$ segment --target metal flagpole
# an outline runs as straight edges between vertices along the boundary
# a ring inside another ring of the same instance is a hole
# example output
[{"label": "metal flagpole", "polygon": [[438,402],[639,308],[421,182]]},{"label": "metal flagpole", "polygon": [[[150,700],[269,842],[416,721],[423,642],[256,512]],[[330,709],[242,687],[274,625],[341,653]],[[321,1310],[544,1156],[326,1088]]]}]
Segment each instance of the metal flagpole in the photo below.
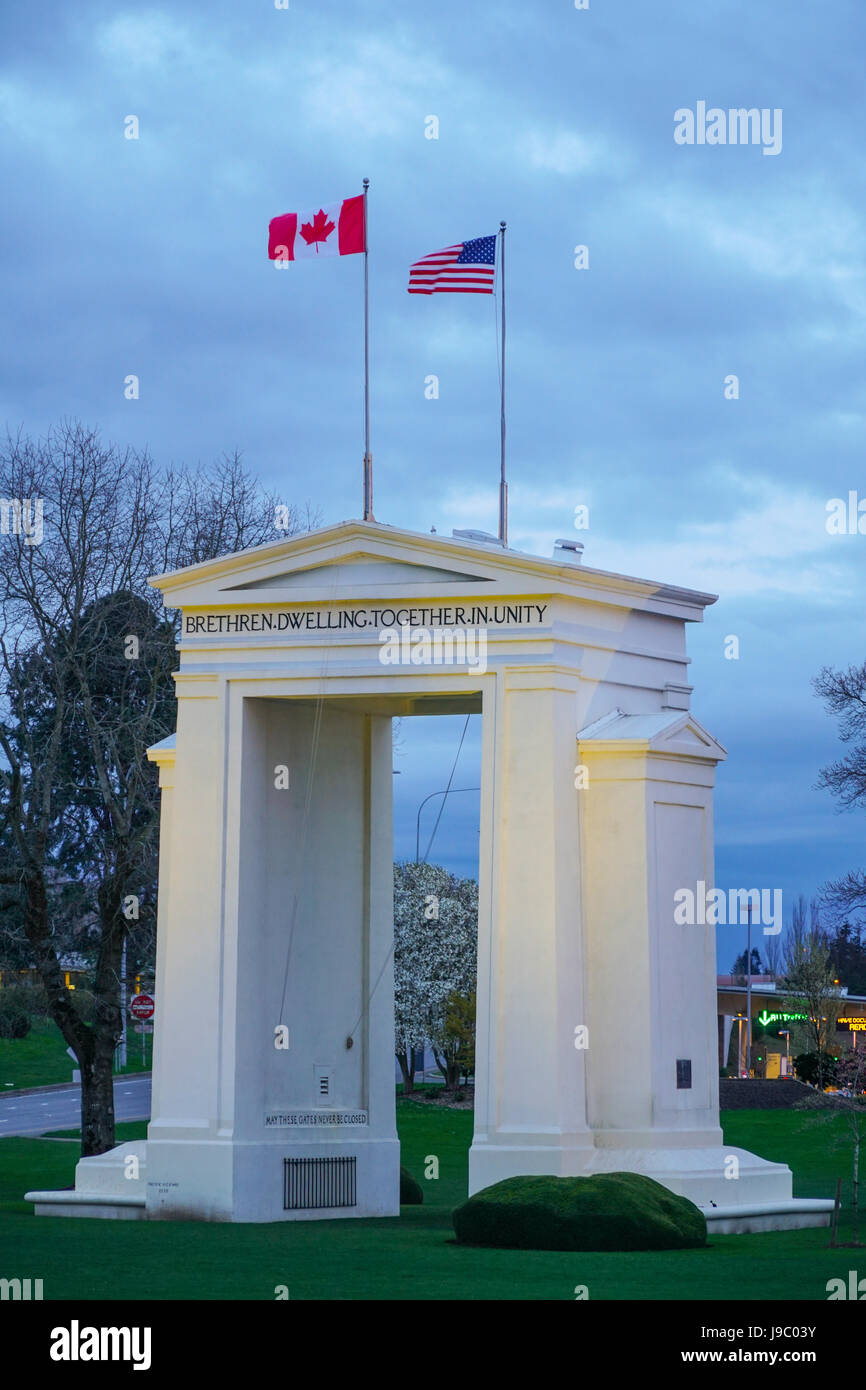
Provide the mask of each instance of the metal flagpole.
[{"label": "metal flagpole", "polygon": [[500,421],[501,431],[500,449],[501,455],[501,469],[499,499],[499,538],[503,545],[507,545],[507,490],[505,466],[506,432],[505,397],[506,326],[505,307],[505,238],[506,222],[500,221],[500,268],[501,310],[501,417]]},{"label": "metal flagpole", "polygon": [[748,921],[747,948],[747,1021],[746,1050],[746,1076],[751,1077],[752,1037],[752,1023],[751,1002],[752,998],[751,981],[751,937],[752,915],[752,904],[750,899],[747,907]]},{"label": "metal flagpole", "polygon": [[365,435],[363,520],[373,521],[373,489],[372,458],[370,450],[370,395],[369,372],[369,286],[368,263],[368,219],[367,214],[369,179],[363,178],[364,200],[364,353],[365,375]]}]

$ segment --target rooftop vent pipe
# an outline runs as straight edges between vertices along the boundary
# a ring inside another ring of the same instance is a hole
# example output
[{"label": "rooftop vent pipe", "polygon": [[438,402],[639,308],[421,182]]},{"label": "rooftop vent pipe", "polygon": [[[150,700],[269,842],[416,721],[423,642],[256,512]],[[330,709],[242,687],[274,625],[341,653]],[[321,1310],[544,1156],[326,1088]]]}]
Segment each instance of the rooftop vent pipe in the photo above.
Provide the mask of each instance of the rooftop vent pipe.
[{"label": "rooftop vent pipe", "polygon": [[555,539],[554,545],[553,558],[563,563],[580,564],[584,548],[583,543],[569,538]]}]

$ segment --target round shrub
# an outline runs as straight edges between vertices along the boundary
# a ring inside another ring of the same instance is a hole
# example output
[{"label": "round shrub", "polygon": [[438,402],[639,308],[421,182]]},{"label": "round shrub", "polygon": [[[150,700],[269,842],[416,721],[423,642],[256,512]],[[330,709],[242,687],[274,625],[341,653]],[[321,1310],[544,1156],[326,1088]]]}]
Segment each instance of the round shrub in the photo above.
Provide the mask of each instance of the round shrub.
[{"label": "round shrub", "polygon": [[16,996],[18,991],[11,988],[0,989],[0,1039],[18,1039],[26,1037],[31,1029],[31,1022],[30,1017],[23,1004]]},{"label": "round shrub", "polygon": [[400,1171],[400,1205],[418,1205],[423,1203],[423,1190],[409,1171],[401,1166]]},{"label": "round shrub", "polygon": [[706,1220],[698,1206],[655,1181],[638,1173],[623,1172],[583,1177],[513,1177],[476,1193],[452,1213],[458,1243],[514,1249],[585,1251],[656,1250],[703,1247],[706,1243]]}]

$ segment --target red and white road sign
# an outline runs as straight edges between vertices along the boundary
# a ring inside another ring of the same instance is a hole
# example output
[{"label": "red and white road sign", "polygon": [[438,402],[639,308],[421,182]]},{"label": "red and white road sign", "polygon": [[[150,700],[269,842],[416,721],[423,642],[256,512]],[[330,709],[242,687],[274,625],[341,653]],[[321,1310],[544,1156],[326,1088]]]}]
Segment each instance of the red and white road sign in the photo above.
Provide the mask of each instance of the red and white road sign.
[{"label": "red and white road sign", "polygon": [[147,1020],[153,1017],[155,1010],[155,1003],[153,997],[144,993],[133,996],[129,1008],[131,1015],[138,1020]]}]

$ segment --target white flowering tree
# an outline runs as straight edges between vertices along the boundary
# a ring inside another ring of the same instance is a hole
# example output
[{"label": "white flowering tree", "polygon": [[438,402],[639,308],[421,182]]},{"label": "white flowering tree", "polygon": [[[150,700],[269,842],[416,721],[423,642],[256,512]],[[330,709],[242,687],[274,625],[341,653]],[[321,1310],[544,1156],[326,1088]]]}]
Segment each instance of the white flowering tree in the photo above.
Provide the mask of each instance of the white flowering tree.
[{"label": "white flowering tree", "polygon": [[476,881],[457,878],[441,866],[406,861],[394,865],[395,971],[395,1050],[402,1074],[405,1094],[413,1090],[413,1050],[429,1041],[447,1086],[453,1087],[459,1080],[460,1048],[449,1019],[455,997],[468,999],[475,991],[477,942],[478,888]]}]

